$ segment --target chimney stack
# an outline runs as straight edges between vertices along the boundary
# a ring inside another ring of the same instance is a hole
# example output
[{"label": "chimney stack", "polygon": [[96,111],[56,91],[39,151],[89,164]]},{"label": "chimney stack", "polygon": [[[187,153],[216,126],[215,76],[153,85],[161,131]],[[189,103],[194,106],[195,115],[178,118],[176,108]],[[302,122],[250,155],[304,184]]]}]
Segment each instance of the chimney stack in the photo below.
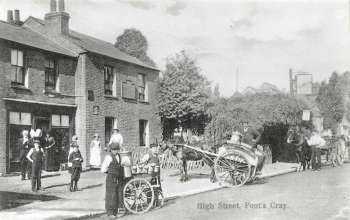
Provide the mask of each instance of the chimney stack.
[{"label": "chimney stack", "polygon": [[20,11],[18,10],[14,10],[14,15],[15,13],[14,18],[15,16],[14,20],[15,24],[20,24]]},{"label": "chimney stack", "polygon": [[56,12],[57,10],[57,2],[56,1],[58,0],[51,0],[50,3],[50,12]]},{"label": "chimney stack", "polygon": [[65,4],[64,0],[58,0],[58,11],[60,12],[64,12],[65,10]]},{"label": "chimney stack", "polygon": [[8,10],[7,13],[7,22],[9,23],[13,23],[13,11],[12,10]]},{"label": "chimney stack", "polygon": [[54,35],[58,34],[67,35],[69,34],[69,21],[70,17],[68,13],[66,12],[65,11],[65,4],[64,0],[59,0],[57,6],[57,0],[51,0],[50,3],[50,9],[51,11],[45,15],[45,19],[46,25],[48,29],[48,32]]}]

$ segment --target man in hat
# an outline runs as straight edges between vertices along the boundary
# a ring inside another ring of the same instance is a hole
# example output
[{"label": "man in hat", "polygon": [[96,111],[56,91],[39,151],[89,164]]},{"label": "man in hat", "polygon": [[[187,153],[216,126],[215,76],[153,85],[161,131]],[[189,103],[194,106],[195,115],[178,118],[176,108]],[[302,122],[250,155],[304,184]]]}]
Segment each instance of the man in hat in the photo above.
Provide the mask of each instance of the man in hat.
[{"label": "man in hat", "polygon": [[119,153],[120,149],[119,143],[115,143],[110,145],[111,153],[106,156],[101,166],[101,172],[105,173],[107,174],[106,181],[105,205],[105,208],[108,216],[113,217],[117,217],[119,204],[123,202],[122,192],[123,188],[124,179],[123,170],[123,166],[130,166],[129,161],[123,160]]},{"label": "man in hat", "polygon": [[39,139],[35,139],[34,142],[34,148],[30,149],[30,150],[27,155],[27,159],[32,163],[32,183],[31,181],[32,187],[32,191],[37,192],[37,190],[41,189],[41,173],[44,155],[44,152],[41,146],[40,145],[40,141]]},{"label": "man in hat", "polygon": [[113,133],[111,137],[108,145],[110,148],[111,150],[112,145],[117,145],[121,148],[123,144],[123,138],[119,130],[120,129],[116,127],[114,128],[113,129]]}]

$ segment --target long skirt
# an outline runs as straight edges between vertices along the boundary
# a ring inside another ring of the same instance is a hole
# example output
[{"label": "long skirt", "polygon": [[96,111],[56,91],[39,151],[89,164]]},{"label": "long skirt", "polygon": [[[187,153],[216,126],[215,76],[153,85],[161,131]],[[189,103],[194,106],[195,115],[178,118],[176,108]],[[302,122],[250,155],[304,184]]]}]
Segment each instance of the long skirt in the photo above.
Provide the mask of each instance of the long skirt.
[{"label": "long skirt", "polygon": [[109,215],[117,215],[118,211],[118,208],[123,201],[122,191],[122,187],[123,183],[121,179],[116,178],[114,175],[108,174],[107,173],[106,181],[106,185],[105,204],[105,208],[108,216]]}]

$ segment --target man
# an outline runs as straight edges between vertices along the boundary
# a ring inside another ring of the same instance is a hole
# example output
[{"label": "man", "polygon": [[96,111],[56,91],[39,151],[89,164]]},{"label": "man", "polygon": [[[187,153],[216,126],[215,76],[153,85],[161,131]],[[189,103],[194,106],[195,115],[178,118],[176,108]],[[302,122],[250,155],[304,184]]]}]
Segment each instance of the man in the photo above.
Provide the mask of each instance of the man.
[{"label": "man", "polygon": [[27,155],[27,159],[32,163],[32,191],[35,192],[36,192],[41,189],[41,173],[44,155],[44,152],[41,146],[40,145],[40,140],[36,139],[34,141],[34,148],[31,148]]},{"label": "man", "polygon": [[260,141],[261,135],[258,131],[250,126],[249,125],[248,123],[244,123],[243,125],[243,129],[242,138],[241,142],[245,143],[249,145],[253,148],[257,148],[257,143]]},{"label": "man", "polygon": [[317,171],[319,171],[321,168],[321,147],[323,147],[326,143],[324,139],[321,136],[316,130],[314,130],[311,135],[311,136],[307,141],[308,145],[311,146],[312,153],[312,157],[311,161],[312,165],[312,170]]},{"label": "man", "polygon": [[250,126],[249,125],[248,123],[244,123],[243,126],[243,130],[241,142],[242,142],[251,146],[254,152],[258,159],[257,167],[256,171],[256,175],[261,175],[261,173],[264,163],[266,159],[266,155],[265,155],[263,150],[261,146],[258,146],[258,142],[259,142],[261,138],[261,134],[256,130]]},{"label": "man", "polygon": [[122,148],[123,142],[123,138],[121,134],[120,133],[118,128],[114,128],[113,131],[113,133],[110,139],[110,140],[108,145],[111,149],[112,145],[117,145],[121,148]]},{"label": "man", "polygon": [[120,146],[117,142],[116,144],[111,144],[110,147],[111,153],[106,156],[101,166],[101,172],[105,173],[107,174],[106,181],[105,205],[106,212],[109,217],[117,217],[119,203],[121,203],[123,199],[122,193],[124,180],[123,171],[123,166],[130,166],[129,161],[122,161],[122,158],[119,153],[120,149]]}]

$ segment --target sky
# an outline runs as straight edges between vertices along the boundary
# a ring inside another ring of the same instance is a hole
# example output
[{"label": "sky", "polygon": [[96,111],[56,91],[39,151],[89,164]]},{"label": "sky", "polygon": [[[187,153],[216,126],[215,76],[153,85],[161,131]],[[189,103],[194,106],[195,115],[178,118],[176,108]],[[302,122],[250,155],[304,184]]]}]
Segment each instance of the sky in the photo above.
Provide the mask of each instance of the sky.
[{"label": "sky", "polygon": [[[124,29],[133,27],[139,29],[147,38],[149,45],[148,54],[156,62],[159,69],[164,70],[167,58],[185,50],[196,59],[202,73],[211,81],[213,86],[218,83],[222,95],[227,97],[232,95],[236,89],[236,82],[238,78],[238,90],[242,92],[247,86],[258,87],[264,82],[272,83],[280,89],[289,89],[289,68],[313,74],[314,81],[327,80],[332,72],[342,73],[350,69],[349,40],[349,18],[350,0],[241,0],[108,0],[66,0],[66,10],[71,16],[70,25],[71,29],[114,43],[118,35],[122,34]],[[49,0],[0,0],[0,20],[6,20],[6,10],[11,9],[20,9],[22,21],[31,15],[42,19],[49,10]]]}]

